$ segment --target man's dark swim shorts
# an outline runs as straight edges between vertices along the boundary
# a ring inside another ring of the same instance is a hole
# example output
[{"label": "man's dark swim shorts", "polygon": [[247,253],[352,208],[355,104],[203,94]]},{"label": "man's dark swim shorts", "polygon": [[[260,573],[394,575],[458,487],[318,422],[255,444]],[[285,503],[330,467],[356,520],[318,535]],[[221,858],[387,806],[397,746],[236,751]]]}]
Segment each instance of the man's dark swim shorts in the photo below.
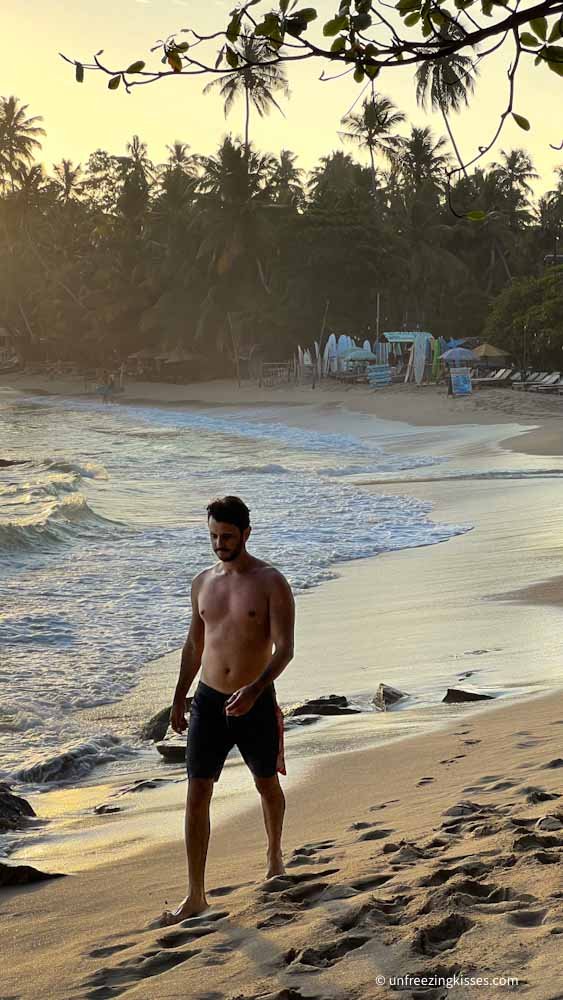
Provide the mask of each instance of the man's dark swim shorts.
[{"label": "man's dark swim shorts", "polygon": [[273,777],[277,771],[286,774],[283,752],[283,716],[277,702],[274,688],[272,684],[265,688],[247,713],[240,716],[226,716],[225,704],[231,695],[221,692],[200,681],[196,689],[190,708],[186,758],[188,777],[193,778],[202,778],[218,780],[229,751],[236,745],[247,765],[255,777]]}]

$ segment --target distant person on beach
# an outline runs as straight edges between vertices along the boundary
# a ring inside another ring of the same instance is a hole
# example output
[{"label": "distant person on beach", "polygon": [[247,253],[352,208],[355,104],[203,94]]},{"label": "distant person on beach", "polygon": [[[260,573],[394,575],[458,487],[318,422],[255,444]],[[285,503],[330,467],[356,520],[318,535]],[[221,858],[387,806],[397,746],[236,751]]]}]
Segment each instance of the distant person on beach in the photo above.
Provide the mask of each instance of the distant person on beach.
[{"label": "distant person on beach", "polygon": [[239,497],[229,496],[211,502],[207,509],[211,546],[220,561],[194,578],[191,589],[192,620],[182,655],[181,666],[170,718],[171,727],[180,734],[186,730],[186,695],[201,665],[202,673],[191,704],[187,743],[188,788],[185,821],[185,834],[189,882],[187,895],[175,910],[163,912],[160,922],[167,926],[203,912],[208,906],[205,893],[205,868],[210,830],[210,805],[214,784],[218,780],[230,749],[237,745],[254,778],[261,799],[268,842],[266,879],[284,873],[281,841],[285,801],[277,773],[286,774],[283,753],[283,717],[277,702],[273,683],[293,658],[294,600],[290,586],[282,574],[271,565],[250,555],[246,548],[251,531],[248,508]]}]

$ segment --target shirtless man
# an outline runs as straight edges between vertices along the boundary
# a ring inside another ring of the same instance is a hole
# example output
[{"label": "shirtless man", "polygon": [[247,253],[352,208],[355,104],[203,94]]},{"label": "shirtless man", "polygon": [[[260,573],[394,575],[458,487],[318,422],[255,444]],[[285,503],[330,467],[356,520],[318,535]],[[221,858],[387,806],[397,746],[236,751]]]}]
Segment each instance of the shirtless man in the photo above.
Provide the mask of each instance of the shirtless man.
[{"label": "shirtless man", "polygon": [[220,562],[196,576],[192,584],[192,621],[182,654],[181,667],[170,718],[171,727],[178,733],[186,731],[185,697],[201,665],[202,673],[191,704],[187,746],[188,785],[185,826],[188,873],[188,894],[174,911],[165,911],[160,921],[167,926],[203,912],[207,907],[204,879],[210,828],[210,805],[214,784],[218,780],[229,750],[236,744],[251,772],[261,799],[268,842],[266,878],[284,873],[281,840],[285,801],[277,772],[286,773],[283,758],[283,718],[277,703],[273,682],[293,658],[294,602],[290,586],[282,574],[269,564],[250,555],[245,548],[251,532],[248,507],[238,497],[228,496],[213,501],[207,508],[210,541]]}]

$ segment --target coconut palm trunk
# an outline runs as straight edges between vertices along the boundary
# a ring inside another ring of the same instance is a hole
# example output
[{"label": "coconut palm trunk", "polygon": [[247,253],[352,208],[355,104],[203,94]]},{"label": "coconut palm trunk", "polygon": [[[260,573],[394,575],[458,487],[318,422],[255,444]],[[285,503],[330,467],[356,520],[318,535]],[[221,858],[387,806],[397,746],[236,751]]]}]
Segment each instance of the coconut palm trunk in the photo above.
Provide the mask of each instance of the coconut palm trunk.
[{"label": "coconut palm trunk", "polygon": [[466,167],[454,137],[449,121],[445,105],[441,103],[440,108],[447,132],[449,137],[457,159],[460,165],[460,168],[466,178],[468,176]]}]

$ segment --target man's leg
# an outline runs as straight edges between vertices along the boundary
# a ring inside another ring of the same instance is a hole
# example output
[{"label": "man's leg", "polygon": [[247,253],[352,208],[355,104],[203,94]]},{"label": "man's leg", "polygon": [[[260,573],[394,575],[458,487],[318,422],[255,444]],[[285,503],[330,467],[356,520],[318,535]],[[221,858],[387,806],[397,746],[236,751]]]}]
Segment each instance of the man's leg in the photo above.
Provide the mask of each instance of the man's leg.
[{"label": "man's leg", "polygon": [[210,831],[210,804],[213,792],[214,779],[189,778],[185,817],[185,837],[188,871],[188,894],[174,911],[165,911],[162,918],[162,923],[168,925],[179,922],[204,911],[209,906],[205,894],[205,869]]},{"label": "man's leg", "polygon": [[268,841],[268,850],[267,854],[268,866],[266,878],[276,875],[284,874],[285,870],[283,860],[281,844],[283,823],[285,808],[285,798],[277,774],[267,778],[254,777],[255,785],[261,796],[264,820]]}]

